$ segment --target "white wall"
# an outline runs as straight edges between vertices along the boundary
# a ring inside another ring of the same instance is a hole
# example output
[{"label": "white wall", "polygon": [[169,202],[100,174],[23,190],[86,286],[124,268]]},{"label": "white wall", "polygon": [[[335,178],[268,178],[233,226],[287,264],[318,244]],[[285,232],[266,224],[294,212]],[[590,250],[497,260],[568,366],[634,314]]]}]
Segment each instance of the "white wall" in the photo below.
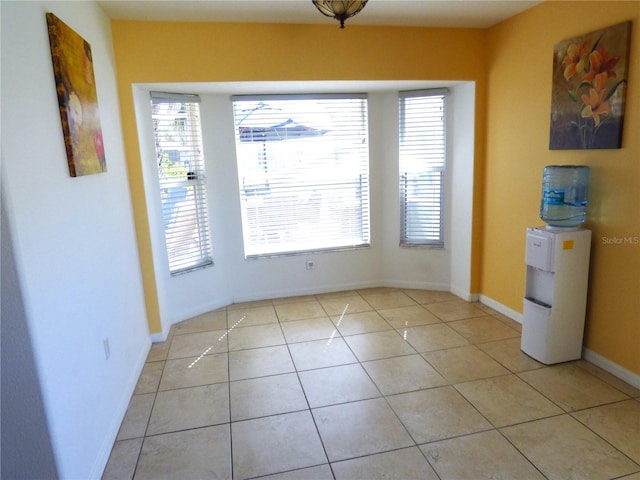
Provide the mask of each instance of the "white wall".
[{"label": "white wall", "polygon": [[447,172],[447,179],[449,183],[448,196],[446,200],[449,206],[448,226],[446,234],[446,242],[452,254],[450,265],[450,291],[468,301],[477,300],[475,292],[471,292],[471,252],[473,192],[474,152],[474,109],[469,107],[475,105],[475,83],[469,82],[456,85],[452,87],[448,102],[448,128],[447,145],[450,161]]},{"label": "white wall", "polygon": [[[371,210],[371,248],[249,260],[244,259],[232,113],[231,94],[256,93],[256,88],[287,92],[340,90],[354,86],[297,82],[279,83],[267,85],[220,84],[138,85],[133,87],[141,149],[160,306],[164,335],[170,325],[200,313],[234,302],[323,292],[380,285],[450,290],[453,275],[458,281],[457,294],[469,297],[471,212],[472,190],[465,188],[473,182],[473,109],[461,108],[455,111],[448,128],[449,147],[453,149],[452,161],[461,165],[449,165],[453,176],[465,186],[459,193],[456,185],[445,202],[448,238],[444,249],[399,247],[399,226],[397,92],[373,84],[369,99]],[[148,90],[157,90],[200,94],[204,149],[209,189],[209,208],[215,263],[213,267],[174,277],[169,276],[164,243]],[[474,104],[474,85],[455,86],[454,95],[459,88],[465,94],[459,105]],[[315,260],[316,268],[308,272],[305,267],[307,257]],[[365,91],[360,83],[355,91]],[[450,195],[456,195],[455,203]]]},{"label": "white wall", "polygon": [[2,285],[0,308],[2,315],[0,346],[2,357],[0,364],[0,399],[2,410],[0,465],[1,478],[12,479],[44,479],[53,480],[57,478],[57,473],[42,397],[40,385],[36,370],[33,351],[27,326],[21,288],[16,268],[12,242],[3,202],[1,216],[0,281]]},{"label": "white wall", "polygon": [[[22,290],[26,322],[58,474],[62,478],[100,478],[125,410],[150,346],[125,163],[109,20],[93,2],[25,2],[1,1],[2,41],[2,113],[3,199],[15,255],[16,271]],[[57,102],[45,15],[49,10],[91,43],[108,173],[75,178],[69,176]],[[112,355],[107,361],[102,341],[108,338]]]},{"label": "white wall", "polygon": [[[381,159],[372,158],[372,169],[375,164],[382,178],[378,198],[383,200],[379,206],[383,213],[378,234],[383,243],[383,270],[382,284],[408,288],[422,288],[438,290],[449,290],[449,268],[452,253],[448,237],[450,220],[450,210],[446,197],[444,202],[445,220],[445,248],[421,247],[400,247],[400,214],[398,173],[399,169],[399,128],[398,124],[399,106],[396,92],[389,92],[380,96],[380,105],[371,108],[380,109],[378,114],[374,116],[374,127],[378,128],[375,136],[378,140],[377,151],[381,153]],[[445,178],[445,187],[450,187],[448,170],[451,166],[449,156]]]}]

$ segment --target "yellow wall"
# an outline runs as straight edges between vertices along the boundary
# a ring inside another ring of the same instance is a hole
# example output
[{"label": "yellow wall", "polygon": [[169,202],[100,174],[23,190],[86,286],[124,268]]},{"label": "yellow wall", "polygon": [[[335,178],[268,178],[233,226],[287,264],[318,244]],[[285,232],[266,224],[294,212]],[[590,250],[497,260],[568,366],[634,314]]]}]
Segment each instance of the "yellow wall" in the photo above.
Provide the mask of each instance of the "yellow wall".
[{"label": "yellow wall", "polygon": [[[586,338],[586,347],[627,369],[640,375],[640,246],[605,244],[602,238],[640,237],[640,134],[640,49],[639,2],[570,2],[548,1],[489,30],[347,26],[343,31],[334,26],[112,21],[112,25],[126,149],[151,332],[161,331],[131,89],[131,84],[150,82],[279,81],[288,80],[476,80],[476,106],[473,232],[471,278],[471,291],[480,293],[520,312],[524,290],[524,231],[527,226],[540,224],[538,213],[542,167],[549,164],[587,164],[593,168],[587,228],[594,230]],[[626,20],[633,20],[627,108],[622,149],[589,151],[549,151],[548,146],[553,45],[559,41]]]},{"label": "yellow wall", "polygon": [[158,333],[161,329],[148,223],[131,85],[135,83],[162,82],[202,82],[316,80],[475,80],[478,93],[476,101],[474,223],[472,258],[472,292],[479,291],[479,252],[484,141],[485,41],[486,31],[473,29],[438,29],[348,26],[344,31],[334,25],[226,24],[204,23],[113,21],[112,26],[126,152],[151,333]]},{"label": "yellow wall", "polygon": [[[487,122],[484,219],[481,261],[481,289],[483,294],[517,311],[522,311],[525,268],[523,259],[525,227],[542,223],[538,216],[543,166],[551,164],[586,164],[592,169],[586,227],[593,231],[591,267],[585,347],[635,373],[640,375],[640,245],[611,243],[606,239],[640,236],[640,1],[561,2],[554,1],[544,3],[489,30]],[[622,149],[610,150],[548,150],[553,47],[556,42],[632,19],[631,53]]]}]

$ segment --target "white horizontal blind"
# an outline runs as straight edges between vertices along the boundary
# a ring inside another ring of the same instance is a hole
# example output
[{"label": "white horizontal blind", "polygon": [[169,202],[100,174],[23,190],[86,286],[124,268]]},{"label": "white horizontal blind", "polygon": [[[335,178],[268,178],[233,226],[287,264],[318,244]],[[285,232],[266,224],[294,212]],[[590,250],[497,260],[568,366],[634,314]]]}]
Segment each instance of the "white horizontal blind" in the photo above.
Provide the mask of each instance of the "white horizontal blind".
[{"label": "white horizontal blind", "polygon": [[156,93],[152,92],[152,112],[157,158],[158,176],[160,187],[165,237],[170,273],[174,275],[213,264],[208,221],[205,173],[199,109],[199,96],[189,95]]},{"label": "white horizontal blind", "polygon": [[443,215],[444,177],[446,161],[445,114],[445,100],[446,90],[430,90],[432,91],[401,92],[399,98],[400,152],[399,156],[400,176],[400,204],[401,210],[400,245],[420,245],[443,246]]},{"label": "white horizontal blind", "polygon": [[242,215],[245,257],[253,257],[363,246],[370,244],[367,98],[363,95],[285,96],[233,97],[237,158]]}]

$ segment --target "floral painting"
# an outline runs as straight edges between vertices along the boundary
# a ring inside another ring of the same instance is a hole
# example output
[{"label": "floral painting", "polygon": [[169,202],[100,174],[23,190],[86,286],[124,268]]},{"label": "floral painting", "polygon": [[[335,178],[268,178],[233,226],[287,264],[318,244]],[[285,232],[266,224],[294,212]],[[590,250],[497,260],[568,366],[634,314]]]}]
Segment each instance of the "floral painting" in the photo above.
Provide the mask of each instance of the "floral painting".
[{"label": "floral painting", "polygon": [[620,24],[558,43],[554,48],[554,56],[550,136],[550,149],[604,149],[621,148],[621,143],[627,82],[627,65],[631,22],[625,22]]},{"label": "floral painting", "polygon": [[99,114],[91,48],[85,40],[52,13],[46,14],[55,81],[67,158],[70,173],[73,177],[105,172],[107,170]]}]

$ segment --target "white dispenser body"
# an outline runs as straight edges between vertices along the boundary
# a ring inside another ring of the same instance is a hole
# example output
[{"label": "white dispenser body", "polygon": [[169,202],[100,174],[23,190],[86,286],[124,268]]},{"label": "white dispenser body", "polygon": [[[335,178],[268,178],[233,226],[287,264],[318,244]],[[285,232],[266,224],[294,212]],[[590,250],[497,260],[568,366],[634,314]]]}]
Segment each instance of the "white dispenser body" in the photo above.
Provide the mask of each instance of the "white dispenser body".
[{"label": "white dispenser body", "polygon": [[526,354],[543,363],[550,364],[573,360],[581,358],[586,308],[591,231],[583,229],[577,229],[565,231],[551,231],[543,227],[527,228],[526,252],[525,256],[527,267],[521,343],[521,348]]}]

